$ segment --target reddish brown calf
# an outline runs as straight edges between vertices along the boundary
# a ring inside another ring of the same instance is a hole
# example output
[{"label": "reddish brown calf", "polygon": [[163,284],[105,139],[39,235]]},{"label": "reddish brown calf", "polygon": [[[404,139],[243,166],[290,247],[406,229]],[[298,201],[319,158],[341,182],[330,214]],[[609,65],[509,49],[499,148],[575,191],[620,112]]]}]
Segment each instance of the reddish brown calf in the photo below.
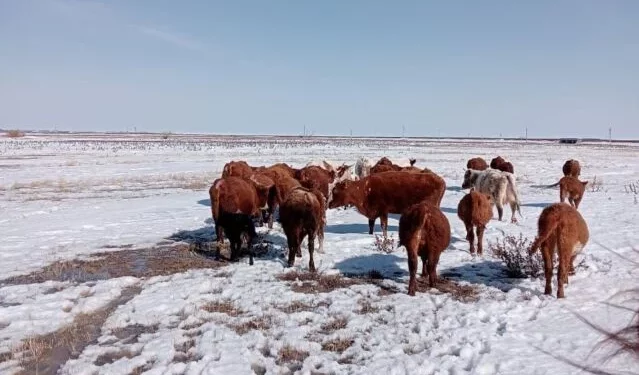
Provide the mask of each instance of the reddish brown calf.
[{"label": "reddish brown calf", "polygon": [[489,167],[487,163],[483,158],[479,157],[474,157],[476,158],[472,158],[467,161],[467,169],[481,170],[485,170]]},{"label": "reddish brown calf", "polygon": [[560,202],[564,202],[567,198],[571,206],[577,209],[584,195],[586,186],[589,181],[580,181],[576,178],[571,176],[566,176],[561,178],[559,182],[560,190]]},{"label": "reddish brown calf", "polygon": [[399,245],[406,248],[408,256],[408,264],[410,276],[408,294],[414,297],[416,289],[416,275],[418,263],[418,255],[422,260],[422,277],[428,277],[430,287],[435,287],[437,280],[437,274],[436,270],[440,255],[448,246],[451,238],[450,225],[446,217],[439,208],[427,202],[421,202],[411,206],[402,213],[399,223]]},{"label": "reddish brown calf", "polygon": [[475,255],[474,232],[474,227],[477,235],[477,251],[479,255],[483,255],[483,236],[486,225],[490,220],[492,216],[492,207],[489,196],[478,192],[471,188],[470,192],[461,199],[458,205],[457,214],[464,224],[467,232],[466,238],[470,244],[470,253]]},{"label": "reddish brown calf", "polygon": [[541,248],[544,264],[545,282],[545,294],[552,295],[553,256],[557,252],[559,262],[557,282],[558,282],[557,298],[564,298],[564,284],[568,284],[568,274],[574,274],[574,259],[583,249],[589,239],[589,233],[587,225],[583,218],[576,209],[565,203],[556,203],[544,208],[538,220],[538,234],[530,249],[530,254]]},{"label": "reddish brown calf", "polygon": [[577,160],[572,159],[568,159],[564,164],[562,168],[562,169],[564,176],[571,176],[577,178],[580,176],[581,169],[580,164]]},{"label": "reddish brown calf", "polygon": [[314,257],[314,243],[316,236],[319,243],[320,253],[323,246],[325,219],[325,212],[326,208],[324,195],[316,189],[311,190],[301,187],[297,187],[290,191],[286,199],[280,206],[280,221],[284,232],[287,238],[289,251],[288,258],[288,267],[294,266],[295,256],[301,256],[301,244],[306,236],[308,236],[308,246],[310,258],[309,263],[309,270],[315,273]]},{"label": "reddish brown calf", "polygon": [[222,178],[230,177],[231,176],[245,178],[249,178],[252,173],[254,168],[248,165],[248,163],[244,161],[230,161],[224,165],[222,174]]},{"label": "reddish brown calf", "polygon": [[317,189],[328,198],[329,190],[329,184],[333,182],[336,176],[335,171],[328,171],[325,169],[318,166],[309,166],[298,170],[295,177],[301,184],[303,186],[309,189]]}]

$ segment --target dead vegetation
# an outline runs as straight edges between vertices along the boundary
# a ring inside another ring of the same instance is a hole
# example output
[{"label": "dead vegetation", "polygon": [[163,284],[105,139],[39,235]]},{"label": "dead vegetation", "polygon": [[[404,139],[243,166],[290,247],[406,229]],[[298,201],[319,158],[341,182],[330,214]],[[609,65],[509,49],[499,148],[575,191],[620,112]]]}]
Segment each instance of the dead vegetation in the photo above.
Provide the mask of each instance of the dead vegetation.
[{"label": "dead vegetation", "polygon": [[543,269],[543,260],[539,251],[531,255],[528,250],[533,243],[520,233],[519,238],[512,235],[506,235],[494,242],[489,242],[488,247],[493,255],[504,262],[507,268],[506,272],[508,277],[517,278],[538,277],[541,273]]},{"label": "dead vegetation", "polygon": [[388,237],[382,236],[375,234],[374,246],[377,251],[385,253],[391,253],[396,250],[395,241],[392,234]]},{"label": "dead vegetation", "polygon": [[587,188],[588,188],[590,192],[600,192],[604,190],[604,183],[602,179],[600,177],[598,180],[597,176],[593,176],[595,177],[587,184]]},{"label": "dead vegetation", "polygon": [[233,301],[229,299],[208,302],[200,308],[204,310],[211,313],[222,313],[232,317],[235,317],[243,314],[245,312],[235,305]]},{"label": "dead vegetation", "polygon": [[77,358],[85,347],[95,342],[100,335],[102,326],[110,314],[119,306],[127,302],[141,291],[140,287],[132,286],[122,291],[121,296],[104,307],[90,313],[83,313],[76,315],[73,321],[68,325],[64,326],[49,334],[32,336],[25,339],[12,351],[12,359],[18,360],[22,369],[18,374],[22,375],[33,374],[56,374],[59,368],[70,359]]},{"label": "dead vegetation", "polygon": [[114,351],[110,351],[101,355],[97,357],[94,363],[97,366],[102,366],[106,364],[110,364],[120,359],[125,358],[129,359],[139,355],[140,352],[133,352],[127,349],[122,349]]},{"label": "dead vegetation", "polygon": [[273,316],[266,316],[258,317],[254,317],[247,321],[240,323],[233,324],[229,324],[228,327],[232,329],[239,335],[243,335],[253,330],[262,331],[262,332],[266,331],[270,329],[273,323]]},{"label": "dead vegetation", "polygon": [[289,281],[293,291],[299,293],[313,294],[320,293],[327,293],[342,288],[347,288],[353,285],[363,283],[360,281],[345,277],[339,274],[333,275],[328,275],[321,273],[302,272],[296,271],[292,271],[279,274],[277,278],[282,281]]},{"label": "dead vegetation", "polygon": [[178,344],[174,344],[175,354],[172,361],[176,362],[187,363],[199,360],[200,356],[196,353],[194,349],[196,345],[194,338],[189,338]]},{"label": "dead vegetation", "polygon": [[152,334],[158,331],[159,325],[157,324],[151,325],[134,324],[121,327],[111,329],[110,333],[118,339],[121,343],[126,344],[130,344],[137,343],[141,335],[146,334]]},{"label": "dead vegetation", "polygon": [[178,244],[173,246],[161,246],[148,248],[99,253],[94,254],[85,259],[68,260],[55,262],[39,270],[26,275],[15,276],[0,281],[0,285],[12,285],[36,283],[41,283],[47,281],[69,281],[79,283],[91,281],[130,276],[141,278],[170,275],[185,272],[192,269],[206,269],[217,268],[225,264],[225,263],[189,251],[189,245]]},{"label": "dead vegetation", "polygon": [[332,320],[321,325],[321,331],[326,334],[328,334],[338,330],[346,328],[348,321],[349,320],[345,317],[341,316],[333,319]]},{"label": "dead vegetation", "polygon": [[369,300],[365,299],[361,299],[358,301],[359,309],[355,311],[358,314],[363,315],[375,313],[379,312],[379,307],[373,306]]},{"label": "dead vegetation", "polygon": [[351,347],[354,342],[353,338],[335,338],[322,343],[322,350],[327,351],[341,353],[350,347]]},{"label": "dead vegetation", "polygon": [[284,304],[273,305],[275,308],[283,312],[288,314],[301,312],[306,311],[313,311],[320,307],[325,307],[329,305],[327,302],[309,302],[298,300],[297,300]]},{"label": "dead vegetation", "polygon": [[25,133],[18,129],[10,129],[12,130],[7,130],[5,136],[9,138],[17,138],[24,137],[25,135]]},{"label": "dead vegetation", "polygon": [[294,363],[301,363],[309,356],[309,352],[307,351],[297,349],[289,345],[287,345],[280,349],[276,361],[278,365]]}]

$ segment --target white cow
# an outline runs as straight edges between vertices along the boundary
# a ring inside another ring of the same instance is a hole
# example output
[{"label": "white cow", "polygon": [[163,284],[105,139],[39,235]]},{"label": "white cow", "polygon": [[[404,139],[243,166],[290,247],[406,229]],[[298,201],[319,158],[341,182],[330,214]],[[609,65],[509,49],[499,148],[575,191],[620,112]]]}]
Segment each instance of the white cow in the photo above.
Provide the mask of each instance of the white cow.
[{"label": "white cow", "polygon": [[469,169],[465,172],[462,189],[467,189],[473,187],[479,192],[490,196],[492,201],[497,207],[500,222],[503,215],[503,207],[506,203],[510,204],[512,212],[511,222],[516,223],[515,211],[519,212],[521,217],[519,196],[517,188],[515,176],[508,172],[504,172],[494,169],[488,169],[481,171]]}]

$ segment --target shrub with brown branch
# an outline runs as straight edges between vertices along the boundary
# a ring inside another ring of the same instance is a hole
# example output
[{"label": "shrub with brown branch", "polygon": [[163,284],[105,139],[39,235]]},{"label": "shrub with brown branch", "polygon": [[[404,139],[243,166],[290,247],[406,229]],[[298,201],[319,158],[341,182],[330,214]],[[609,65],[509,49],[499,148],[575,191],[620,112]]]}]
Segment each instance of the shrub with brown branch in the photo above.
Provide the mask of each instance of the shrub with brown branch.
[{"label": "shrub with brown branch", "polygon": [[507,270],[507,275],[512,278],[519,278],[536,277],[540,275],[543,269],[543,261],[539,251],[531,255],[528,251],[532,243],[520,233],[519,238],[512,235],[506,235],[500,240],[493,242],[489,242],[489,248],[493,255],[505,263]]},{"label": "shrub with brown branch", "polygon": [[322,343],[322,350],[334,352],[341,353],[350,347],[354,342],[354,340],[350,338],[335,338]]},{"label": "shrub with brown branch", "polygon": [[598,179],[595,175],[594,177],[587,185],[590,192],[599,192],[603,191],[604,183],[602,179]]},{"label": "shrub with brown branch", "polygon": [[17,138],[24,137],[25,133],[17,129],[11,129],[13,130],[8,130],[6,133],[6,137],[11,138]]},{"label": "shrub with brown branch", "polygon": [[639,180],[626,185],[624,187],[625,192],[629,194],[633,194],[634,198],[634,204],[638,204],[639,186]]},{"label": "shrub with brown branch", "polygon": [[244,313],[244,311],[236,306],[231,300],[227,299],[219,301],[213,301],[209,302],[202,306],[202,309],[208,312],[213,313],[213,312],[222,313],[226,314],[230,316],[238,316]]},{"label": "shrub with brown branch", "polygon": [[393,234],[391,234],[390,237],[381,236],[379,235],[375,235],[375,238],[374,245],[377,250],[381,252],[387,253],[391,253],[395,251],[396,250],[395,241],[393,237]]},{"label": "shrub with brown branch", "polygon": [[302,363],[309,355],[309,351],[299,350],[289,345],[287,345],[280,349],[276,362],[276,363],[280,364],[293,363]]}]

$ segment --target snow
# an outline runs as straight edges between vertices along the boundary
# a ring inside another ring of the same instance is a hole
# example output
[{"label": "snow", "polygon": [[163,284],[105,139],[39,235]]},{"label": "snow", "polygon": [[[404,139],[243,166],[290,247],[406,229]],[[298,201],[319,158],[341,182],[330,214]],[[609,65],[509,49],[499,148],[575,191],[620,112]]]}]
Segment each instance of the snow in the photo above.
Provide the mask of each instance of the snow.
[{"label": "snow", "polygon": [[[180,231],[213,239],[207,189],[229,160],[244,160],[255,166],[284,161],[299,167],[313,160],[353,163],[362,155],[374,161],[385,155],[393,159],[415,157],[417,166],[430,168],[445,178],[448,187],[441,207],[451,224],[452,240],[437,266],[440,275],[479,289],[478,300],[464,302],[435,290],[407,296],[407,256],[402,250],[387,254],[376,251],[364,217],[353,210],[328,210],[324,254],[314,253],[318,272],[325,274],[365,273],[376,269],[388,279],[382,282],[399,292],[381,295],[379,286],[367,283],[315,294],[293,292],[293,282],[280,281],[276,276],[291,269],[285,268],[286,240],[277,223],[272,231],[258,228],[272,243],[272,249],[249,266],[247,259],[215,269],[197,270],[148,278],[122,277],[83,283],[50,281],[18,285],[0,284],[0,353],[11,351],[20,341],[33,335],[49,333],[71,322],[76,314],[98,310],[119,297],[124,288],[135,285],[142,291],[116,309],[102,325],[100,337],[62,365],[60,374],[121,374],[143,369],[149,374],[313,374],[525,374],[578,373],[576,369],[545,353],[568,357],[579,363],[596,364],[608,352],[592,350],[603,336],[577,319],[575,312],[611,331],[624,327],[633,314],[604,304],[617,293],[636,286],[639,269],[621,257],[638,258],[632,250],[639,242],[637,207],[633,196],[623,186],[639,180],[639,146],[632,144],[585,143],[567,146],[548,142],[489,142],[450,140],[273,140],[268,138],[226,141],[184,137],[171,141],[144,139],[84,139],[77,135],[70,139],[42,136],[0,141],[0,234],[0,273],[3,279],[33,272],[58,260],[69,260],[131,244],[135,249],[152,246]],[[518,225],[492,219],[485,233],[485,245],[508,234],[533,239],[540,210],[558,200],[558,190],[539,187],[558,181],[564,161],[572,157],[582,162],[582,180],[602,180],[601,192],[587,191],[579,209],[589,225],[591,239],[577,260],[586,262],[570,280],[564,301],[543,295],[543,279],[507,279],[503,264],[486,249],[483,258],[469,255],[463,223],[456,216],[456,205],[465,192],[459,188],[467,159],[479,155],[488,160],[500,153],[514,164],[521,198],[523,218]],[[279,350],[289,346],[309,353],[299,364],[278,361]],[[206,311],[203,307],[214,301],[229,301],[240,311],[233,314]],[[270,322],[268,327],[239,334],[233,327],[262,317]],[[321,349],[322,345],[333,339],[354,340],[342,354]],[[132,340],[117,338],[114,331],[132,326],[149,328]],[[637,365],[622,356],[605,364],[607,369],[623,370]],[[20,369],[17,361],[0,362],[0,373],[14,373]],[[347,326],[331,331],[323,330],[323,324],[344,317]],[[304,272],[309,267],[306,248],[293,268]],[[389,234],[397,239],[398,214],[389,218]],[[284,308],[295,301],[310,306],[293,312]],[[97,360],[108,353],[128,352],[110,361]],[[362,304],[370,304],[368,311],[361,313]]]}]

